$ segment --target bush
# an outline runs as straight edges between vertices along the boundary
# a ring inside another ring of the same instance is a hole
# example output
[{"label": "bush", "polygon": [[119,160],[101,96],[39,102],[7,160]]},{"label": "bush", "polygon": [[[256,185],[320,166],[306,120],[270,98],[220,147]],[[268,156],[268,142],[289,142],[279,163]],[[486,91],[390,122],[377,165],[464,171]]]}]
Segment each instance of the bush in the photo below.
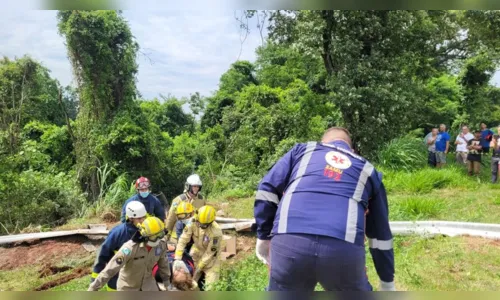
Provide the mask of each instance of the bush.
[{"label": "bush", "polygon": [[441,212],[447,207],[441,200],[427,197],[411,196],[399,201],[395,202],[390,200],[390,216],[391,220],[405,220],[414,219],[425,220],[438,217]]},{"label": "bush", "polygon": [[409,136],[396,138],[385,145],[377,155],[376,160],[379,164],[385,168],[393,170],[403,170],[410,171],[425,167],[427,160],[427,151],[422,139]]},{"label": "bush", "polygon": [[211,289],[217,291],[264,291],[268,283],[268,271],[266,266],[254,255],[250,255],[250,256],[229,267],[221,268],[220,277],[218,281],[213,285]]},{"label": "bush", "polygon": [[70,175],[62,173],[54,174],[30,170],[17,174],[4,174],[1,179],[5,182],[0,185],[0,221],[2,225],[0,231],[5,234],[19,231],[27,226],[46,225],[54,226],[63,224],[72,217],[79,217],[82,215],[85,201],[84,197],[78,190],[74,174]]},{"label": "bush", "polygon": [[393,171],[388,171],[383,168],[380,168],[383,174],[383,181],[388,193],[408,192],[415,193],[428,193],[435,189],[454,187],[471,188],[477,186],[477,183],[463,175],[463,168],[462,168],[451,165],[444,169],[434,169],[427,167],[415,172]]}]

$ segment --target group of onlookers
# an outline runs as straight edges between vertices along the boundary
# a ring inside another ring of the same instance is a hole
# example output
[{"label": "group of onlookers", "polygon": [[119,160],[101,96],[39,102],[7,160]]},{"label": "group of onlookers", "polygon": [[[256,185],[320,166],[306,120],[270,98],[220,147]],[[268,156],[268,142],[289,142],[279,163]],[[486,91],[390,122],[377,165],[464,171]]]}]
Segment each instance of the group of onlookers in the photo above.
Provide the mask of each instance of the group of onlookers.
[{"label": "group of onlookers", "polygon": [[[454,143],[455,147],[455,157],[458,164],[467,166],[469,175],[479,175],[483,156],[491,154],[492,184],[497,182],[498,171],[500,159],[499,139],[500,131],[500,124],[497,129],[498,135],[489,129],[485,123],[481,123],[481,130],[474,130],[472,134],[468,126],[463,126],[460,133],[456,138]],[[447,155],[450,151],[450,136],[445,125],[441,124],[439,128],[432,128],[431,132],[424,139],[428,149],[428,164],[432,167],[443,168],[446,164]]]}]

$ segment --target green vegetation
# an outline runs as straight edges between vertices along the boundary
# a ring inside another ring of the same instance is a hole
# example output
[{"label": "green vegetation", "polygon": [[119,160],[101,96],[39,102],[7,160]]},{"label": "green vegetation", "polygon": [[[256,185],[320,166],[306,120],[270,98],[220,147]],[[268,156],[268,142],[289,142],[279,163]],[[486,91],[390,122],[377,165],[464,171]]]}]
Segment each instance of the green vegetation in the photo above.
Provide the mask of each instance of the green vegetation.
[{"label": "green vegetation", "polygon": [[[429,128],[444,122],[449,126],[452,144],[460,125],[469,124],[474,130],[482,121],[491,126],[500,124],[500,89],[489,83],[498,64],[500,11],[342,11],[247,11],[247,18],[258,16],[270,20],[268,42],[256,50],[256,62],[235,61],[220,78],[218,90],[209,95],[194,94],[182,99],[161,95],[153,99],[144,99],[136,89],[138,44],[122,14],[116,11],[59,11],[57,16],[59,33],[64,39],[77,83],[77,87],[62,87],[43,64],[27,55],[14,59],[0,58],[0,234],[11,234],[23,231],[78,227],[88,221],[99,222],[104,212],[118,212],[124,200],[134,193],[133,182],[139,176],[150,177],[155,195],[161,193],[170,200],[182,191],[185,178],[194,171],[203,178],[203,194],[231,217],[252,217],[253,197],[258,182],[269,168],[296,143],[319,139],[329,126],[344,126],[351,131],[356,150],[372,161],[383,174],[389,198],[391,220],[447,220],[483,222],[498,222],[500,215],[499,185],[489,184],[489,159],[485,157],[480,177],[467,177],[464,167],[455,165],[453,154],[449,155],[449,164],[443,171],[426,168],[427,154],[422,139]],[[402,289],[479,289],[500,286],[492,246],[485,246],[485,250],[467,247],[468,240],[463,238],[422,240],[410,237],[398,239],[397,251],[399,284]],[[221,290],[263,290],[265,269],[251,255],[224,269],[222,279],[217,288]],[[33,268],[2,272],[0,279],[9,282],[18,277],[23,279],[8,288],[31,288],[43,281],[23,282],[34,274]],[[87,278],[69,282],[57,289],[86,289]],[[453,263],[467,259],[458,270]],[[183,104],[189,104],[190,112],[183,111]],[[250,274],[262,275],[254,282]],[[434,277],[442,280],[432,284]]]}]

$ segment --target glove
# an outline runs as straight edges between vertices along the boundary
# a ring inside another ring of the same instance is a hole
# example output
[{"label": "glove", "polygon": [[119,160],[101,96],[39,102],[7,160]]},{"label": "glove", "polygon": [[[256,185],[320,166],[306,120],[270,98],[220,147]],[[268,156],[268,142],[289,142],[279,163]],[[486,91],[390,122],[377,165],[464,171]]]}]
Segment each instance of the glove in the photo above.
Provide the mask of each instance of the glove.
[{"label": "glove", "polygon": [[386,282],[380,281],[379,290],[382,291],[396,291],[395,287],[394,282]]},{"label": "glove", "polygon": [[270,264],[269,253],[270,244],[270,240],[263,240],[257,239],[256,248],[256,252],[257,258],[263,262],[264,264],[268,265]]}]

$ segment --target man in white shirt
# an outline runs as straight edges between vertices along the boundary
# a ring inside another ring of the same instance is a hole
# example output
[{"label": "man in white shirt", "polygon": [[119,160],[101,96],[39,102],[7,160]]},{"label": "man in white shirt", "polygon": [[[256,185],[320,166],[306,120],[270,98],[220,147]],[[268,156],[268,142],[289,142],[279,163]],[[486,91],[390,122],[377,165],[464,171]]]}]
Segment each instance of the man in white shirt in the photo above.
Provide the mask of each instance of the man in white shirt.
[{"label": "man in white shirt", "polygon": [[463,126],[462,128],[462,132],[458,135],[455,142],[456,148],[456,159],[459,164],[466,165],[467,163],[467,153],[468,155],[467,143],[474,138],[474,135],[469,132],[469,128],[467,126]]}]

